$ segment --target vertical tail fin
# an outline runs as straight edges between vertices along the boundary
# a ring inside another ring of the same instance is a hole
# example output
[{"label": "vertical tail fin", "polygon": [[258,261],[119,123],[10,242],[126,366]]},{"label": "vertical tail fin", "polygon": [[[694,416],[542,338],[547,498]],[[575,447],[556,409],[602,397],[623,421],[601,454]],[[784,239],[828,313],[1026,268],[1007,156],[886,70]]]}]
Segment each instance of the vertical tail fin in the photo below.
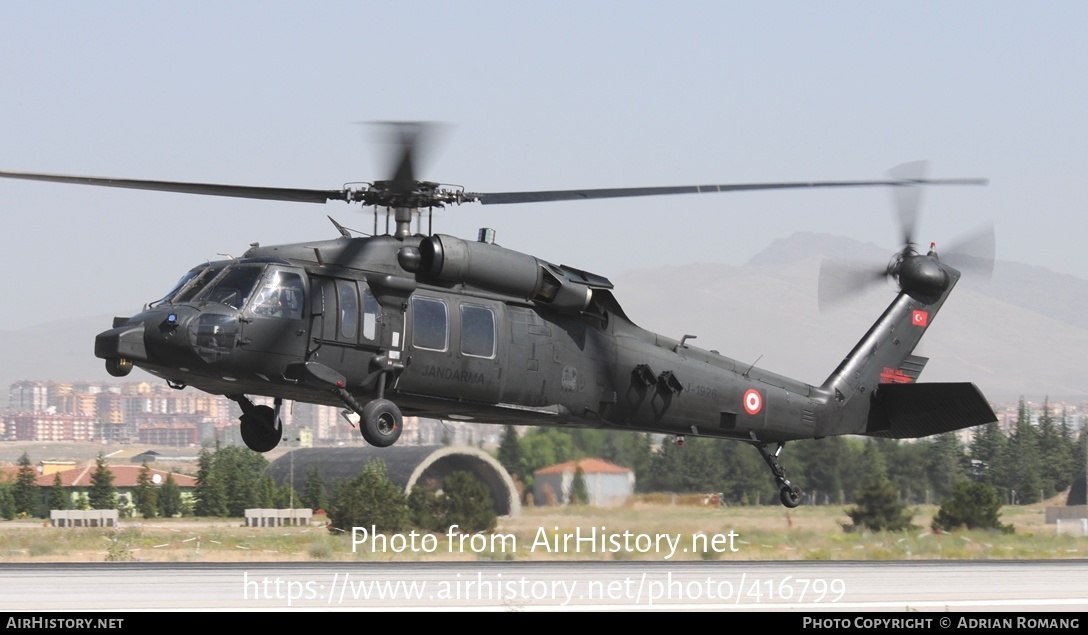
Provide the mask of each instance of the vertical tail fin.
[{"label": "vertical tail fin", "polygon": [[934,252],[924,256],[913,254],[902,259],[894,269],[902,290],[884,312],[821,387],[826,396],[829,408],[820,429],[822,434],[864,434],[899,437],[917,437],[992,421],[996,418],[977,389],[972,384],[914,384],[928,359],[913,355],[913,351],[943,305],[961,275],[959,271],[940,262]]}]

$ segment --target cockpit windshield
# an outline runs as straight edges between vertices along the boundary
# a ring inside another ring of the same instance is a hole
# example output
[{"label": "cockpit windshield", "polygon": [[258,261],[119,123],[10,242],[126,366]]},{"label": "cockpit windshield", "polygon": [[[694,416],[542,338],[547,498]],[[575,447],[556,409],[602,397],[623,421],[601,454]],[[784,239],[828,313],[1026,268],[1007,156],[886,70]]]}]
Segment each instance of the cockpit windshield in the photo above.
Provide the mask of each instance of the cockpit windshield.
[{"label": "cockpit windshield", "polygon": [[[248,265],[233,265],[214,279],[210,285],[205,288],[193,298],[197,302],[222,304],[235,309],[242,309],[255,288],[263,267]],[[179,295],[189,295],[187,292]]]},{"label": "cockpit windshield", "polygon": [[166,303],[177,304],[187,302],[193,298],[201,291],[224,269],[224,265],[211,266],[203,265],[192,269],[183,276],[166,295],[160,299],[150,303],[149,308]]}]

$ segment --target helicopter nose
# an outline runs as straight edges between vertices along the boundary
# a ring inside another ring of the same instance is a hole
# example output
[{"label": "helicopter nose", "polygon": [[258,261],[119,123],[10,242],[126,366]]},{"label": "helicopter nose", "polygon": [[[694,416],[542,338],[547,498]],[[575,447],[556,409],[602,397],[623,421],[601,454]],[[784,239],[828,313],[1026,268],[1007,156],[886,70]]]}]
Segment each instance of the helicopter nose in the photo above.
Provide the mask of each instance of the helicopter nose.
[{"label": "helicopter nose", "polygon": [[127,376],[131,372],[134,363],[148,360],[144,336],[145,331],[144,322],[127,324],[115,327],[98,335],[95,341],[95,356],[105,360],[107,372],[111,375],[117,377]]},{"label": "helicopter nose", "polygon": [[131,371],[133,364],[140,365],[146,363],[159,364],[171,361],[184,361],[179,358],[187,350],[186,325],[191,319],[188,307],[165,307],[143,312],[131,318],[116,318],[114,328],[97,335],[95,343],[95,356],[106,360],[107,371],[113,376],[122,377]]}]

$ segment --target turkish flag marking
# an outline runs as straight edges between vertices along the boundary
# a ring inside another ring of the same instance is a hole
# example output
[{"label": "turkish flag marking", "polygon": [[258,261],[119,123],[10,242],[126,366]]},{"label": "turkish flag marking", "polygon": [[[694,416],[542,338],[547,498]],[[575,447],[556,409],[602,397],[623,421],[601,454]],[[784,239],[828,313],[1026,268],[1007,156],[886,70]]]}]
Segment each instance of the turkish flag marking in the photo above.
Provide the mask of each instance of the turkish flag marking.
[{"label": "turkish flag marking", "polygon": [[762,405],[762,395],[757,389],[748,389],[744,395],[743,400],[745,411],[750,415],[756,415],[761,411]]},{"label": "turkish flag marking", "polygon": [[928,312],[919,310],[914,310],[912,320],[914,325],[923,327],[927,326],[928,322]]}]

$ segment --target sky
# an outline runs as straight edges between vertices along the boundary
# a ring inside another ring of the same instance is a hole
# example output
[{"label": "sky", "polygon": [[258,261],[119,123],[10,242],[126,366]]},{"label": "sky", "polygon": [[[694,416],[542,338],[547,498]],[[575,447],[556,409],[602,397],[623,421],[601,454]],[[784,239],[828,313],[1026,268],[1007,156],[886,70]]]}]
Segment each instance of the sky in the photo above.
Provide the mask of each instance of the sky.
[{"label": "sky", "polygon": [[[8,0],[0,5],[0,170],[323,189],[389,177],[388,150],[366,122],[397,120],[444,122],[417,175],[481,192],[781,181],[877,179],[898,163],[931,160],[931,177],[988,177],[986,187],[937,187],[926,190],[917,240],[947,244],[991,221],[997,234],[998,256],[1086,278],[1088,75],[1088,4],[1080,2],[544,2],[29,2]],[[0,331],[75,317],[131,312],[166,292],[188,268],[223,254],[240,255],[253,241],[268,245],[336,237],[326,213],[352,229],[372,230],[372,215],[343,203],[312,205],[13,181],[0,179],[0,246],[10,283],[0,310]],[[502,206],[467,205],[435,213],[435,231],[474,240],[478,227],[494,227],[503,246],[606,276],[641,267],[713,262],[741,265],[773,241],[799,231],[829,232],[896,249],[899,234],[888,193],[877,189],[739,193]]]}]

